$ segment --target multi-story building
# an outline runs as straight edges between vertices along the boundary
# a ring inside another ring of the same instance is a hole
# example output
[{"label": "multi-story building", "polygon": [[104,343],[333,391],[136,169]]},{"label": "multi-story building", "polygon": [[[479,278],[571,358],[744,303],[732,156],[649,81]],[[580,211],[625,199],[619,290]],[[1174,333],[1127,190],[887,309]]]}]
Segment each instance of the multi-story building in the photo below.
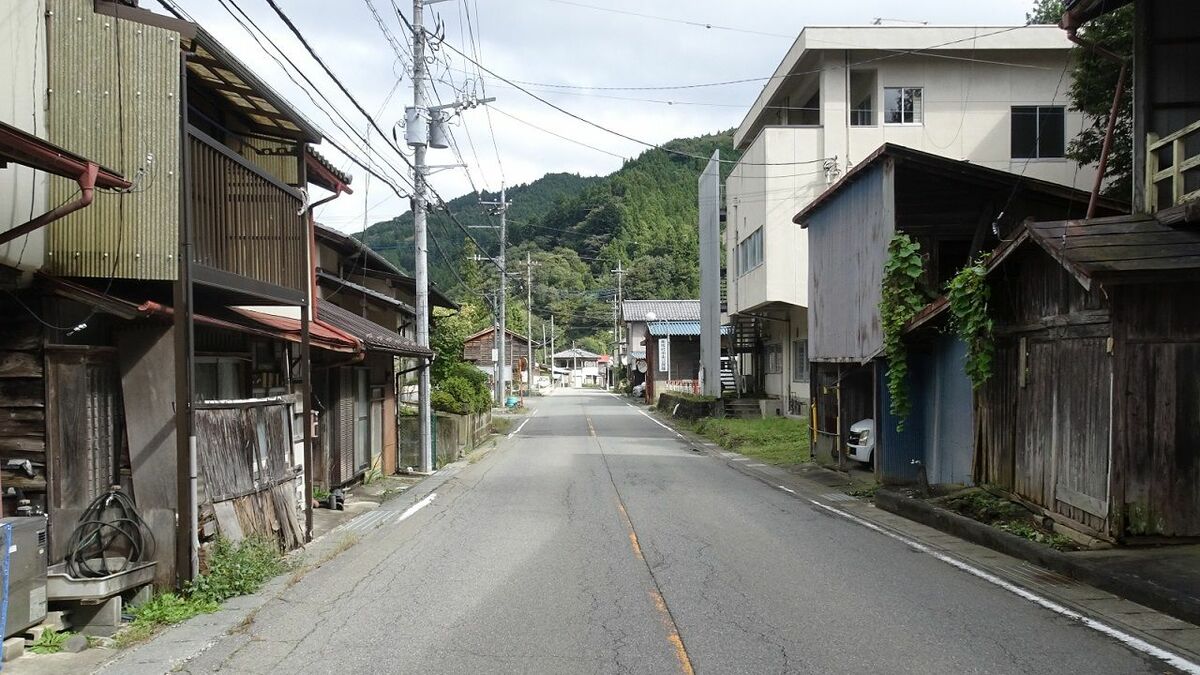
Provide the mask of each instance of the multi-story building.
[{"label": "multi-story building", "polygon": [[737,129],[734,143],[742,155],[725,182],[728,312],[734,328],[730,343],[739,367],[741,390],[784,400],[783,409],[802,414],[809,399],[810,370],[807,361],[809,282],[807,233],[792,222],[793,216],[829,187],[831,183],[886,142],[1070,186],[1090,187],[1095,173],[1065,158],[1067,144],[1082,129],[1082,117],[1069,109],[1071,43],[1056,26],[984,27],[868,26],[804,28]]}]

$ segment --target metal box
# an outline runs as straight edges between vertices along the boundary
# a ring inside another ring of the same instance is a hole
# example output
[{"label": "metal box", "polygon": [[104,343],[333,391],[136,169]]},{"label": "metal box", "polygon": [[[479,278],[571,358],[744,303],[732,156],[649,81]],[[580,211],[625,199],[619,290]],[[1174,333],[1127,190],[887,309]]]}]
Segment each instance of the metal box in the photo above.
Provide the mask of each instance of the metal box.
[{"label": "metal box", "polygon": [[0,553],[0,580],[4,582],[0,598],[0,617],[3,621],[5,639],[20,633],[44,620],[47,612],[47,522],[44,516],[0,518],[0,539],[3,543],[3,549]]}]

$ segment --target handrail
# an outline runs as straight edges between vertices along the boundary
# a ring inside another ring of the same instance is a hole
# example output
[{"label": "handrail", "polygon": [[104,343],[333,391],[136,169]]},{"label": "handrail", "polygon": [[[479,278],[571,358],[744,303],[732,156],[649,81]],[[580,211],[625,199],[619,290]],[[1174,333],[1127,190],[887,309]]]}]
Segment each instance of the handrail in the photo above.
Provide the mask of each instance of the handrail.
[{"label": "handrail", "polygon": [[[1147,133],[1146,154],[1146,174],[1145,197],[1147,209],[1151,214],[1163,208],[1177,205],[1200,197],[1200,190],[1185,192],[1184,172],[1200,168],[1200,154],[1185,158],[1185,139],[1191,135],[1200,131],[1200,119],[1172,133],[1160,138],[1153,132]],[[1159,204],[1158,184],[1166,179],[1171,179],[1171,203],[1165,207]],[[1171,162],[1164,168],[1160,169],[1157,151],[1171,145]]]}]

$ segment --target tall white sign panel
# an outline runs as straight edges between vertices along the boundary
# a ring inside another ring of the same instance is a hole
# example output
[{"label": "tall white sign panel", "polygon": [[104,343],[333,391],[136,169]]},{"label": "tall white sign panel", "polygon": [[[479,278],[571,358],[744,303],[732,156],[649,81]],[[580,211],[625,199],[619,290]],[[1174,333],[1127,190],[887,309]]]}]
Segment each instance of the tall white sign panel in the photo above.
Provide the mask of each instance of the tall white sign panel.
[{"label": "tall white sign panel", "polygon": [[717,397],[721,396],[720,359],[720,163],[719,150],[715,150],[698,181],[700,299],[701,321],[700,341],[701,391],[702,395]]}]

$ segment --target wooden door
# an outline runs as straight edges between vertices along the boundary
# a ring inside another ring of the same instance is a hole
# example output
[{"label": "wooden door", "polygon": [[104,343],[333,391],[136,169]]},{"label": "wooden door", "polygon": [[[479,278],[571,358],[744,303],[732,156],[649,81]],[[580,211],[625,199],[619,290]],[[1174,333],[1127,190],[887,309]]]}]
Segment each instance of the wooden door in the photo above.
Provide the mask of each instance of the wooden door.
[{"label": "wooden door", "polygon": [[1057,511],[1094,527],[1107,518],[1109,507],[1108,493],[1110,461],[1112,378],[1111,358],[1107,352],[1107,340],[1103,337],[1063,339],[1055,343],[1057,353],[1056,404],[1056,442],[1053,491]]},{"label": "wooden door", "polygon": [[49,482],[48,500],[50,561],[54,562],[65,556],[68,540],[80,516],[90,502],[120,480],[119,473],[125,451],[123,406],[115,350],[104,348],[48,348],[46,352],[47,411]]}]

